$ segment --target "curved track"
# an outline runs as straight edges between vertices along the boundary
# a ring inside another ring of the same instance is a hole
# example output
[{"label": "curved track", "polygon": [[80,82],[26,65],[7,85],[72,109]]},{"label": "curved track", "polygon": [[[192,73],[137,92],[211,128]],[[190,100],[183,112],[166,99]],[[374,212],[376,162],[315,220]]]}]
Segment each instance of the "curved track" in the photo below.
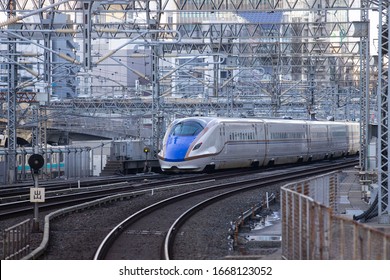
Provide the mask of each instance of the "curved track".
[{"label": "curved track", "polygon": [[311,176],[355,165],[356,160],[347,164],[324,167],[311,168],[298,174],[294,171],[286,171],[283,175],[279,174],[260,179],[255,179],[220,185],[216,185],[178,195],[164,200],[149,206],[128,217],[119,224],[108,234],[95,253],[94,259],[169,259],[173,258],[172,254],[175,234],[177,234],[179,227],[189,219],[194,214],[204,208],[211,203],[215,203],[226,197],[243,192],[248,190],[286,181],[296,180],[303,177]]}]

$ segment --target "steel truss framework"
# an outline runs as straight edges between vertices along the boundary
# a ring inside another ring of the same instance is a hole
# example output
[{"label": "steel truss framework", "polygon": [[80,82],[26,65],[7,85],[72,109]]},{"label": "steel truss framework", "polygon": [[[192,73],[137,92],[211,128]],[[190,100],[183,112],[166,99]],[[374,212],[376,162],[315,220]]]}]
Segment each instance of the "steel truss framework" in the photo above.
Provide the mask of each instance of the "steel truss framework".
[{"label": "steel truss framework", "polygon": [[378,214],[382,223],[390,223],[389,218],[390,211],[389,206],[390,199],[389,196],[389,148],[389,124],[389,89],[390,91],[389,82],[389,26],[388,28],[390,15],[389,10],[389,1],[379,1],[379,12],[380,16],[379,31],[382,36],[379,37],[379,43],[381,47],[381,52],[379,52],[379,59],[378,96],[379,118],[378,131],[378,140],[377,144],[378,148],[378,153],[377,157],[378,163],[378,180],[379,184],[378,197]]},{"label": "steel truss framework", "polygon": [[[172,53],[176,56],[201,55],[217,55],[225,59],[232,56],[238,59],[232,67],[255,69],[265,65],[280,71],[273,76],[290,74],[294,69],[316,66],[314,70],[330,77],[337,71],[343,73],[353,71],[350,76],[337,81],[340,86],[357,88],[359,68],[359,40],[348,41],[353,35],[354,24],[348,21],[318,22],[313,21],[294,23],[257,23],[221,22],[218,16],[216,22],[206,23],[180,22],[180,16],[175,24],[169,24],[161,18],[158,28],[151,30],[152,25],[145,15],[145,22],[124,23],[118,22],[94,23],[90,29],[85,22],[77,22],[50,27],[39,23],[25,23],[20,21],[16,24],[18,31],[7,31],[21,40],[24,38],[43,38],[45,33],[55,38],[72,34],[76,38],[91,33],[88,38],[106,38],[115,39],[136,37],[149,45],[158,44],[162,46],[161,57]],[[290,12],[292,6],[295,11],[314,11],[321,14],[330,13],[341,7],[348,11],[354,8],[344,1],[291,1],[215,1],[163,1],[160,5],[163,12],[177,17],[182,13],[214,13],[217,9],[219,14],[236,12],[237,9],[247,10]],[[264,91],[276,106],[283,104],[283,99],[289,100],[301,97],[303,102],[310,103],[311,98],[307,97],[308,81],[284,81],[285,88],[272,86],[276,81],[265,83],[259,79],[260,90],[256,87],[259,92]],[[107,4],[103,1],[82,1],[82,3],[90,2],[99,7],[99,13],[120,13],[125,14],[131,12],[142,13],[146,8],[146,4],[156,1],[141,2],[137,1],[124,4]],[[92,49],[86,42],[82,62],[61,53],[56,53],[56,55],[66,58],[72,63],[81,64],[88,68],[97,65],[101,59],[92,57],[88,49]],[[67,13],[80,10],[80,1],[62,1],[63,3],[53,7],[58,12]],[[23,12],[29,2],[38,10],[47,3],[29,0],[21,3],[17,2],[17,12]],[[249,96],[258,95],[248,90],[254,86],[245,82],[235,96]],[[322,40],[332,36],[341,30],[345,34],[336,41]],[[316,90],[319,100],[328,98],[328,92]],[[246,71],[240,70],[243,76],[237,75],[235,81],[242,77],[244,81]],[[334,81],[328,80],[326,85],[330,90]],[[159,33],[157,40],[151,38],[154,31]],[[2,1],[2,5],[5,9],[7,1]],[[164,91],[164,82],[160,85]],[[278,40],[269,38],[277,36]],[[290,91],[294,88],[294,96]]]},{"label": "steel truss framework", "polygon": [[[360,130],[360,134],[361,138],[360,143],[360,167],[363,174],[362,179],[367,180],[365,172],[369,171],[368,170],[368,132],[370,104],[370,83],[369,79],[370,75],[369,66],[369,41],[370,37],[369,31],[366,36],[362,36],[361,41],[361,61],[360,90],[361,94],[360,103],[360,117],[361,121]],[[369,21],[368,10],[370,4],[368,0],[363,0],[361,4],[362,9],[361,16],[361,21],[365,22]]]},{"label": "steel truss framework", "polygon": [[[333,114],[343,109],[342,116],[349,118],[353,98],[360,98],[364,102],[359,106],[362,123],[362,135],[366,135],[369,111],[374,81],[370,81],[369,66],[367,32],[358,33],[356,23],[340,17],[340,12],[361,11],[360,23],[368,23],[368,9],[379,7],[381,1],[362,0],[362,6],[357,6],[357,1],[341,0],[164,0],[138,1],[80,1],[0,0],[0,9],[8,17],[0,22],[2,34],[1,43],[9,45],[11,38],[17,44],[34,44],[43,51],[30,56],[30,62],[43,65],[44,69],[31,74],[31,82],[45,82],[50,88],[52,67],[50,60],[52,56],[59,56],[65,66],[78,65],[87,73],[116,53],[95,54],[92,41],[100,39],[123,42],[134,49],[137,44],[152,49],[154,73],[139,73],[149,83],[152,99],[147,101],[139,101],[137,97],[126,100],[72,100],[65,102],[51,102],[48,106],[49,115],[62,115],[66,113],[91,116],[99,112],[122,112],[138,117],[152,114],[155,134],[162,134],[160,125],[177,115],[183,116],[197,114],[246,115],[249,110],[255,116],[280,116],[292,111],[301,117],[313,110],[322,110],[326,113]],[[171,95],[179,85],[189,83],[201,84],[206,90],[200,99],[176,99]],[[75,56],[50,48],[50,41],[70,36],[83,43]],[[25,88],[16,82],[14,91],[10,86],[7,102],[10,121],[16,113],[12,99]],[[284,20],[276,21],[271,19],[247,20],[245,14],[259,12],[271,14],[281,13]],[[206,62],[202,71],[191,65],[180,65],[177,58],[203,58]],[[8,50],[7,65],[22,67],[19,58],[28,55],[15,50]],[[62,23],[54,21],[56,14],[69,14],[69,20]],[[178,77],[178,71],[183,71],[188,78],[182,82]],[[221,70],[228,74],[224,81],[218,77]],[[270,73],[270,79],[264,79],[264,69]],[[10,135],[17,129],[12,126],[8,128]],[[363,151],[367,150],[367,143],[362,140]],[[364,169],[366,156],[363,152],[362,168]],[[159,136],[153,141],[158,148]],[[209,80],[204,73],[212,73]],[[29,20],[39,15],[40,20]],[[9,81],[16,81],[15,77],[9,77]],[[166,60],[170,67],[166,71]]]}]

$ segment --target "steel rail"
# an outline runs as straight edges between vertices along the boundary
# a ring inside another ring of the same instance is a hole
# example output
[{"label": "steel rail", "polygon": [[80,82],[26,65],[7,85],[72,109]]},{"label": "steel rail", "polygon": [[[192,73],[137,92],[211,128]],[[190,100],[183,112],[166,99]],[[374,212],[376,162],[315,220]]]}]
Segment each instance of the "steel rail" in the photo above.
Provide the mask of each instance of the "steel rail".
[{"label": "steel rail", "polygon": [[[118,239],[122,232],[123,232],[134,223],[153,212],[165,206],[193,196],[221,189],[233,188],[239,186],[235,190],[226,192],[215,196],[215,199],[234,194],[234,193],[260,187],[266,185],[284,182],[288,180],[295,180],[304,177],[311,176],[353,166],[355,166],[356,160],[342,165],[323,166],[297,173],[298,172],[289,170],[289,173],[272,175],[266,178],[256,179],[244,180],[232,183],[215,185],[177,195],[160,201],[142,209],[128,217],[111,230],[98,247],[93,258],[95,260],[104,259],[113,243]],[[170,259],[169,255],[171,243],[179,225],[183,223],[185,219],[206,204],[212,203],[213,199],[208,199],[198,204],[194,207],[189,209],[185,212],[171,225],[167,235],[161,247],[161,258]]]}]

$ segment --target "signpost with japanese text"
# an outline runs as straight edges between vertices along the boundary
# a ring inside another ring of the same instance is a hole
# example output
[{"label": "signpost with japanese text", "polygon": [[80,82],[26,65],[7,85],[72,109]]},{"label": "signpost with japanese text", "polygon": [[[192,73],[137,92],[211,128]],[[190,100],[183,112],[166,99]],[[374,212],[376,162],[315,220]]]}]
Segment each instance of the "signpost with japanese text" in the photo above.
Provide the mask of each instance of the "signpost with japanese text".
[{"label": "signpost with japanese text", "polygon": [[35,203],[40,203],[45,202],[45,188],[41,188],[35,187],[34,188],[30,188],[30,202]]},{"label": "signpost with japanese text", "polygon": [[34,188],[30,188],[30,201],[34,203],[34,210],[33,229],[34,233],[39,231],[39,222],[38,218],[39,214],[38,203],[40,202],[44,202],[45,198],[44,194],[45,196],[44,188],[39,188],[38,180],[39,176],[39,170],[43,167],[44,163],[44,159],[42,155],[38,154],[32,154],[28,160],[28,163],[32,171],[32,174],[34,182]]}]

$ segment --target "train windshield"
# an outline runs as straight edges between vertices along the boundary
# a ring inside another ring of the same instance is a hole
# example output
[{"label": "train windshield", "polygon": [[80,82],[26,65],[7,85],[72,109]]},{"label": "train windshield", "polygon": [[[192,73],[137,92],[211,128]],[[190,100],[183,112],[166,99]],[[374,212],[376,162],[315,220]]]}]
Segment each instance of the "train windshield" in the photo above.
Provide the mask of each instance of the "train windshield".
[{"label": "train windshield", "polygon": [[170,134],[174,136],[195,136],[199,134],[204,128],[200,123],[193,121],[188,121],[184,122],[180,122],[173,127]]}]

